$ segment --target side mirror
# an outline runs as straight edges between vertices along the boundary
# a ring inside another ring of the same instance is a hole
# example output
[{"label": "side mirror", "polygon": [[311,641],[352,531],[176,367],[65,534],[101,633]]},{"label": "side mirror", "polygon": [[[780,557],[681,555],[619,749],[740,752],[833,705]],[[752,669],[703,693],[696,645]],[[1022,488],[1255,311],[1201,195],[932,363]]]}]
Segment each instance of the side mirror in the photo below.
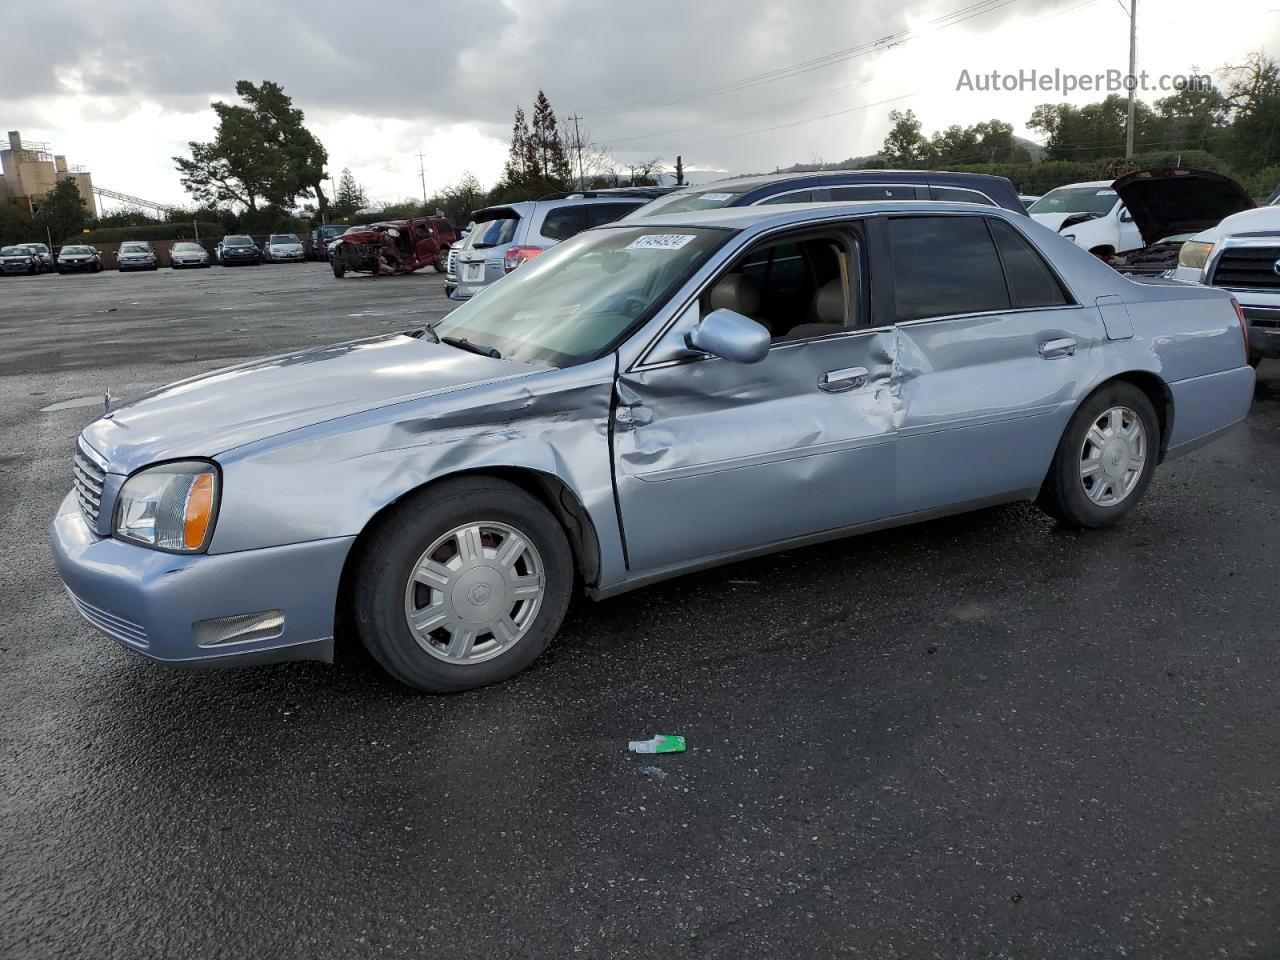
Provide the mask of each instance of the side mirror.
[{"label": "side mirror", "polygon": [[1133,222],[1134,219],[1131,213],[1126,208],[1122,208],[1120,215],[1121,222],[1128,223]]},{"label": "side mirror", "polygon": [[762,325],[748,317],[728,309],[721,308],[712,311],[697,324],[686,336],[686,344],[689,348],[735,362],[747,364],[762,361],[770,349],[771,336],[768,330]]}]

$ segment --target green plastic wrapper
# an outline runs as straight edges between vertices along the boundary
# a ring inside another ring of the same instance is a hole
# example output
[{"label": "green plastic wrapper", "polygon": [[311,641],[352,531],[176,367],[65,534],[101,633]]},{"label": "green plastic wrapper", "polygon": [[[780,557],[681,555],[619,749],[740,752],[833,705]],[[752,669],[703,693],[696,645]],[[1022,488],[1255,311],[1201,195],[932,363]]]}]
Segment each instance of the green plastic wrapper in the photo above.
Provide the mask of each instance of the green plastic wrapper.
[{"label": "green plastic wrapper", "polygon": [[686,751],[686,744],[684,736],[658,734],[646,741],[629,741],[629,748],[631,752],[646,754],[675,753]]}]

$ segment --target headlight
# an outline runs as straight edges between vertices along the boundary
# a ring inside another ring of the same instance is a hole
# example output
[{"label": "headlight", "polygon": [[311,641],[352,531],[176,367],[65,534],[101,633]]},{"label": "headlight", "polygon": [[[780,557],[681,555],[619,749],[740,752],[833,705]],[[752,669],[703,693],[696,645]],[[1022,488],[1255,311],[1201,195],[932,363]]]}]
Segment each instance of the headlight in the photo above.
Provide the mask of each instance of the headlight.
[{"label": "headlight", "polygon": [[1186,241],[1180,249],[1178,259],[1178,266],[1195,270],[1203,270],[1214,245],[1208,242]]},{"label": "headlight", "polygon": [[167,551],[193,553],[204,549],[212,533],[218,498],[218,475],[215,467],[208,462],[186,461],[165,464],[143,470],[129,478],[121,489],[115,510],[113,532],[120,539]]}]

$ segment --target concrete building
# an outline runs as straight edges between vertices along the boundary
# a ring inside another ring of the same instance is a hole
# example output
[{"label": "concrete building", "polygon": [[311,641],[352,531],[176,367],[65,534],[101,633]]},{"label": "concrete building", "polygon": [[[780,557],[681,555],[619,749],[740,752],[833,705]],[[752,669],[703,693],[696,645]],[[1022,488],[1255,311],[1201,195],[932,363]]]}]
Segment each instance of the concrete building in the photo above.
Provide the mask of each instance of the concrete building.
[{"label": "concrete building", "polygon": [[51,154],[48,143],[23,142],[18,130],[8,131],[8,147],[0,150],[0,202],[9,202],[23,205],[30,211],[35,211],[43,198],[61,179],[71,179],[75,181],[87,211],[92,214],[96,212],[91,174],[81,166],[68,166],[65,156]]}]

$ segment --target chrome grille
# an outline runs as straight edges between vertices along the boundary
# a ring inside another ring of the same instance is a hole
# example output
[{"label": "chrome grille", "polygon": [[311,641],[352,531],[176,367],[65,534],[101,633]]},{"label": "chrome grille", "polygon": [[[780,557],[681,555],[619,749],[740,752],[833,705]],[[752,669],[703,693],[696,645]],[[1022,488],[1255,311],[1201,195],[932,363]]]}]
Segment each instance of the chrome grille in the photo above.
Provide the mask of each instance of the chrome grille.
[{"label": "chrome grille", "polygon": [[82,513],[91,527],[96,529],[100,512],[105,474],[105,464],[101,463],[101,458],[82,442],[78,440],[73,462],[73,478],[74,486]]},{"label": "chrome grille", "polygon": [[446,265],[446,274],[455,274],[456,259],[458,255],[459,247],[450,247],[448,251]]}]

